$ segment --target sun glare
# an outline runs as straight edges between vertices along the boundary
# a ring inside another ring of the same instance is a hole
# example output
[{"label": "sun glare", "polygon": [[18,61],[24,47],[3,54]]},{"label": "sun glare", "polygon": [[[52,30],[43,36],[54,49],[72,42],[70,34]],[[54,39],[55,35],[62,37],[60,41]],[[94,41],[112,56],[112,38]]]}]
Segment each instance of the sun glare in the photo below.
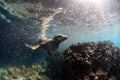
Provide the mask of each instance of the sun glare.
[{"label": "sun glare", "polygon": [[79,2],[89,3],[97,5],[102,5],[104,2],[104,0],[79,0],[76,2],[81,1]]},{"label": "sun glare", "polygon": [[103,0],[85,0],[88,2],[96,4],[101,5],[103,4]]},{"label": "sun glare", "polygon": [[104,0],[86,0],[94,3],[100,3]]}]

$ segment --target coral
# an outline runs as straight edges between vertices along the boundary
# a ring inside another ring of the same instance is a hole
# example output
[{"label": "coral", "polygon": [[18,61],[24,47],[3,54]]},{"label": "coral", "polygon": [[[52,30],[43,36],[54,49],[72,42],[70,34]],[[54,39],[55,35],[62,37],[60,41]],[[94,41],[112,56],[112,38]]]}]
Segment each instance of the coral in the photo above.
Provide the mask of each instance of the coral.
[{"label": "coral", "polygon": [[[63,55],[64,59],[63,70],[62,69],[65,79],[66,80],[79,80],[83,79],[82,80],[86,78],[90,78],[90,79],[94,80],[98,79],[103,80],[110,78],[112,76],[116,77],[118,79],[116,80],[120,79],[119,73],[120,67],[118,67],[120,62],[119,58],[120,58],[119,54],[119,50],[112,42],[108,41],[103,41],[101,42],[96,42],[80,43],[71,45],[68,49],[66,49]],[[114,64],[114,68],[113,66]]]},{"label": "coral", "polygon": [[27,67],[23,65],[24,66],[20,67],[11,66],[6,69],[0,69],[0,75],[1,73],[0,78],[0,79],[5,80],[49,80],[49,78],[45,75],[41,74],[45,72],[47,67],[47,63],[45,63],[47,62],[43,63],[43,66],[39,64],[35,64],[31,66],[33,67]]}]

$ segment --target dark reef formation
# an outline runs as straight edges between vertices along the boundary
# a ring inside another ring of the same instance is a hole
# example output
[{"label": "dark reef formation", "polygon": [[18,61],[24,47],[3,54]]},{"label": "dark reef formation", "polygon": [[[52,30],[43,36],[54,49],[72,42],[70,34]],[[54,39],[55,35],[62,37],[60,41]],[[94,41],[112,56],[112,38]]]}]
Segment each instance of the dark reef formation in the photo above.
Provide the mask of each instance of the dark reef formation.
[{"label": "dark reef formation", "polygon": [[63,73],[65,80],[90,80],[88,79],[93,80],[109,80],[107,79],[111,78],[111,80],[113,80],[113,78],[115,78],[114,80],[119,80],[120,78],[120,59],[119,50],[112,42],[108,41],[103,41],[99,42],[95,42],[81,43],[71,45],[69,48],[67,48],[63,54],[64,60],[63,69]]}]

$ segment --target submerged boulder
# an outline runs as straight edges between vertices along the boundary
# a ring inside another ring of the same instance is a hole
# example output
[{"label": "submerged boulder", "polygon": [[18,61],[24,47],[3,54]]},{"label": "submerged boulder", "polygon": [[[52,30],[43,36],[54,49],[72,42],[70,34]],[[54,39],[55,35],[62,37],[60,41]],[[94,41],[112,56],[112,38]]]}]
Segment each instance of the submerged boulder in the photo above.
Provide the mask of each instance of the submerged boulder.
[{"label": "submerged boulder", "polygon": [[94,42],[80,43],[71,45],[69,48],[67,48],[63,54],[64,60],[63,67],[62,71],[65,78],[65,80],[90,80],[88,79],[96,80],[98,78],[101,80],[105,80],[111,77],[112,76],[113,76],[118,80],[120,76],[119,77],[120,73],[117,71],[120,71],[120,67],[117,66],[120,66],[120,63],[119,48],[115,46],[112,42],[108,41],[102,41],[100,42]]}]

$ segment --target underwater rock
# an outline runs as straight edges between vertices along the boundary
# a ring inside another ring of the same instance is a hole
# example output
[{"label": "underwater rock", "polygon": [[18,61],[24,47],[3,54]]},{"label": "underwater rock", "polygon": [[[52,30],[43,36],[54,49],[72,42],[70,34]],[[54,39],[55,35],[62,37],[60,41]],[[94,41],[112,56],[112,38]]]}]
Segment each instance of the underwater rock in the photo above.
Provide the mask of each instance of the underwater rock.
[{"label": "underwater rock", "polygon": [[88,77],[89,78],[93,80],[97,80],[94,78],[97,78],[101,80],[105,80],[106,78],[110,78],[112,76],[116,77],[117,79],[118,80],[120,79],[120,75],[119,70],[120,72],[120,67],[117,67],[120,65],[120,61],[119,58],[120,58],[119,54],[119,50],[112,42],[108,41],[102,41],[100,42],[94,42],[80,43],[71,45],[69,48],[67,48],[63,54],[64,60],[63,68],[62,71],[65,78],[65,80],[82,80]]}]

